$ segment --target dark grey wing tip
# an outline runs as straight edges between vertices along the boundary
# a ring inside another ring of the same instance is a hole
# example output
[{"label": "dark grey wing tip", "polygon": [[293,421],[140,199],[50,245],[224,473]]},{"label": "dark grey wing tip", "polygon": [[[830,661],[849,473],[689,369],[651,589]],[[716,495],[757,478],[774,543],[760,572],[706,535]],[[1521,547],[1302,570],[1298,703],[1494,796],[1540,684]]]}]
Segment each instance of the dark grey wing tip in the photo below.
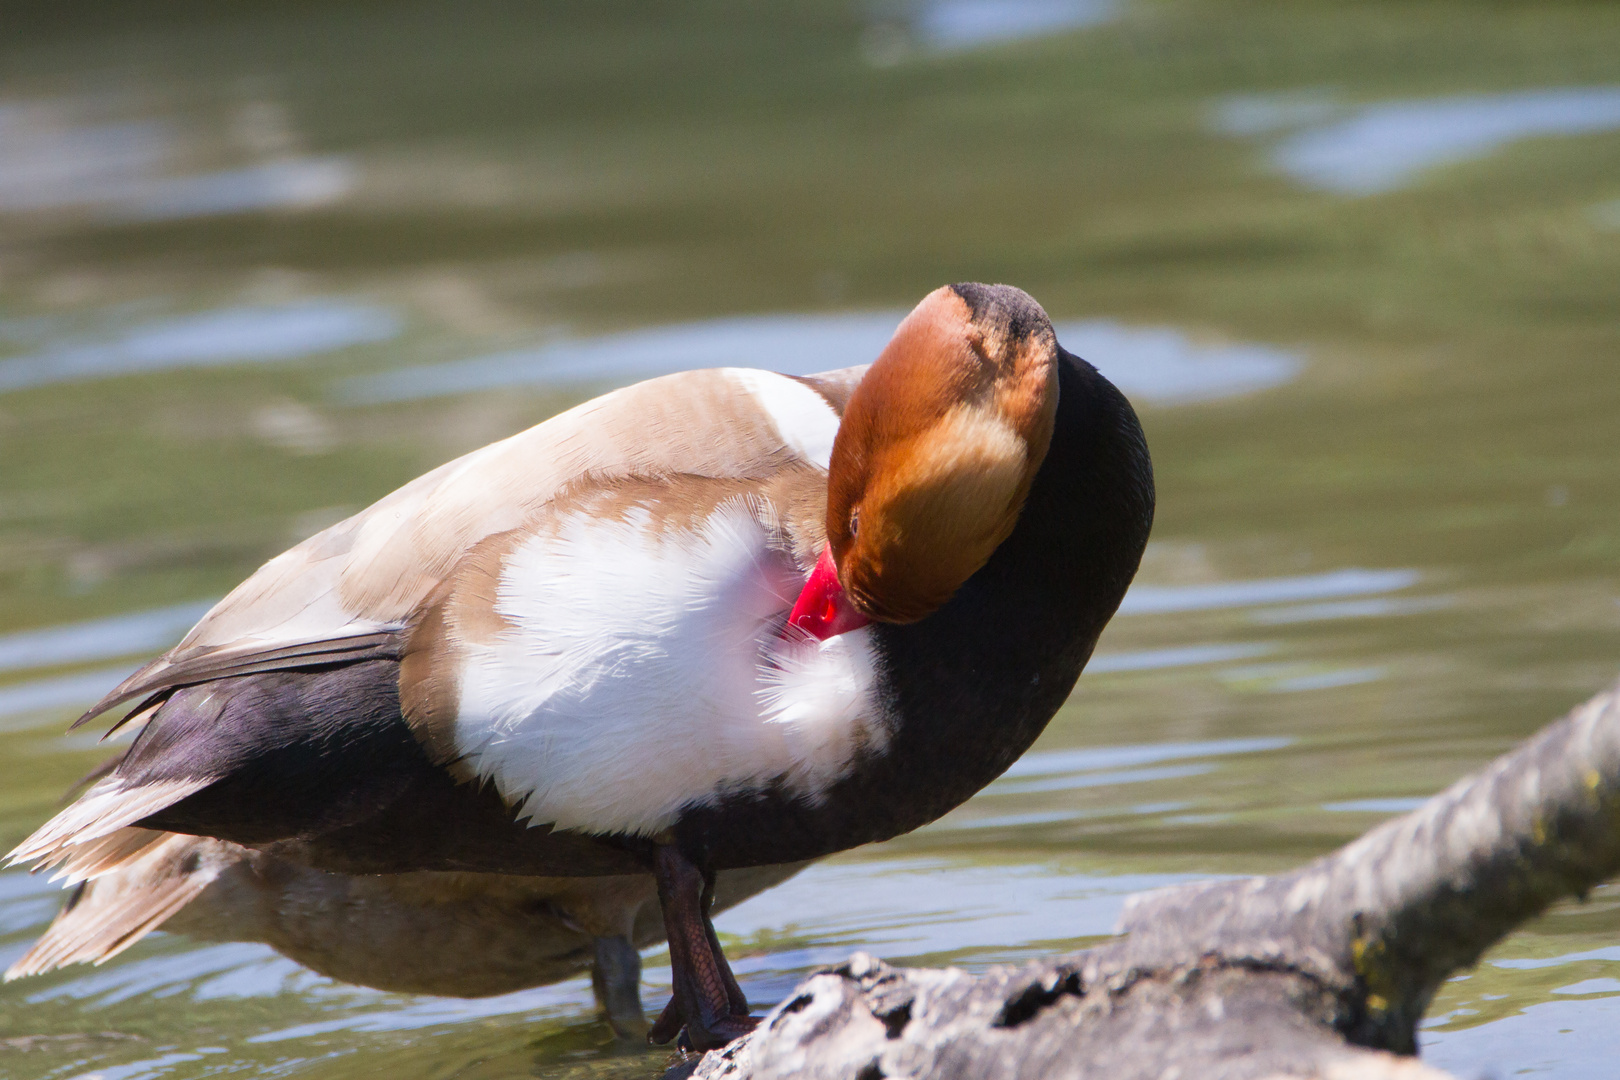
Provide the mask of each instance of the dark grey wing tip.
[{"label": "dark grey wing tip", "polygon": [[169,662],[165,656],[147,663],[126,678],[69,726],[70,731],[76,730],[85,724],[126,702],[144,694],[149,695],[159,686],[151,680],[151,675]]},{"label": "dark grey wing tip", "polygon": [[403,628],[389,628],[349,636],[284,644],[257,651],[235,651],[219,648],[195,649],[180,657],[170,653],[149,663],[130,675],[69,727],[72,731],[126,702],[145,696],[145,700],[108,730],[109,736],[158,698],[182,687],[235,676],[278,670],[294,670],[375,659],[399,660],[403,654]]}]

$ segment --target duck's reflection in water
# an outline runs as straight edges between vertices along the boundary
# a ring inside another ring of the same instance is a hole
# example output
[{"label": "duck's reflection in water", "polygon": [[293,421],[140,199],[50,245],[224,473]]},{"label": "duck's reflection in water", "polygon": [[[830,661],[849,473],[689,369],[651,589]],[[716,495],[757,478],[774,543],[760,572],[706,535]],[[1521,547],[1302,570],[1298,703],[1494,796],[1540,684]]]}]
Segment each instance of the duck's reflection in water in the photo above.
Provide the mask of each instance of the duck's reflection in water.
[{"label": "duck's reflection in water", "polygon": [[[653,875],[560,878],[486,873],[426,872],[354,876],[314,869],[287,858],[213,838],[171,834],[116,870],[81,884],[44,936],[5,973],[8,980],[82,962],[103,963],[159,928],[202,940],[258,942],[328,977],[381,990],[460,997],[487,997],[562,981],[589,969],[598,1006],[621,1038],[644,1037],[648,1027],[640,996],[640,950],[666,940]],[[806,863],[721,871],[716,878],[714,912],[722,911],[792,876]]]}]

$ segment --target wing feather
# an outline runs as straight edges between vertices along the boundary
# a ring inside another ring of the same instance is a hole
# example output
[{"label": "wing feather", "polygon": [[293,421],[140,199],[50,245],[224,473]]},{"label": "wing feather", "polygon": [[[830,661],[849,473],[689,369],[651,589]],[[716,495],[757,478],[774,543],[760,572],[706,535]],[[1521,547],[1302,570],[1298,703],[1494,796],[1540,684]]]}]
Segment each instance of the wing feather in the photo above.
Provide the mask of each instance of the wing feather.
[{"label": "wing feather", "polygon": [[759,477],[796,459],[795,436],[770,393],[761,392],[761,378],[813,386],[836,413],[861,369],[847,369],[795,381],[750,370],[717,369],[677,373],[609,393],[499,442],[447,463],[269,561],[206,614],[177,647],[128,678],[81,718],[81,723],[128,702],[198,682],[268,670],[397,655],[422,604],[481,540],[517,526],[578,478],[686,474],[716,477]]},{"label": "wing feather", "polygon": [[[650,480],[678,475],[759,482],[806,464],[825,471],[838,416],[859,372],[845,371],[799,380],[750,369],[714,369],[666,376],[605,395],[507,439],[450,462],[269,561],[209,611],[175,648],[130,676],[80,719],[80,723],[133,701],[138,705],[120,724],[151,716],[179,688],[242,675],[388,658],[410,668],[412,652],[453,651],[455,644],[426,633],[412,641],[418,622],[431,623],[433,605],[484,541],[515,530],[580,481]],[[72,880],[105,874],[140,856],[152,835],[131,826],[221,779],[215,775],[156,780],[129,787],[114,773],[98,778],[79,799],[18,846],[9,859],[56,865]],[[419,697],[401,678],[407,718],[431,746],[430,723],[407,703]],[[184,900],[179,892],[154,906],[146,930]],[[492,597],[468,596],[464,600],[490,606]]]},{"label": "wing feather", "polygon": [[379,658],[399,659],[425,603],[482,540],[515,528],[578,479],[682,474],[742,478],[763,477],[803,455],[773,380],[813,388],[836,414],[865,369],[851,368],[795,380],[751,370],[718,369],[677,373],[606,394],[509,438],[447,463],[269,561],[206,614],[179,645],[126,679],[80,718],[76,726],[135,700],[145,706],[179,687],[237,675]]},{"label": "wing feather", "polygon": [[[247,642],[234,647],[202,650],[186,655],[177,649],[137,670],[73,723],[74,728],[135,699],[148,699],[134,712],[140,712],[152,698],[180,687],[212,680],[266,671],[291,669],[382,658],[399,659],[401,644],[401,632],[397,629],[356,633],[352,636],[265,645]],[[112,727],[116,730],[133,717],[134,713]]]}]

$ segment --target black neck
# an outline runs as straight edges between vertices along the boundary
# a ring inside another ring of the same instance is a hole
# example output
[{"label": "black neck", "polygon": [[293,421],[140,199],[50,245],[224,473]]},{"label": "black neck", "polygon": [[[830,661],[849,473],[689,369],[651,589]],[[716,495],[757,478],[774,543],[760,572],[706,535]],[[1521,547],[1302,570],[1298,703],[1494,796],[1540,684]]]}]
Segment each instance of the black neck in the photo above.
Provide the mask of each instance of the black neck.
[{"label": "black neck", "polygon": [[1063,352],[1055,433],[1016,527],[991,558],[943,608],[914,625],[873,627],[881,680],[897,728],[884,752],[868,755],[815,806],[783,790],[732,797],[720,805],[690,810],[676,829],[684,846],[719,868],[806,859],[908,832],[954,808],[999,775],[1031,745],[1067,697],[1137,569],[1151,524],[1154,500],[1151,466],[1140,424],[1126,399],[1089,364]]}]

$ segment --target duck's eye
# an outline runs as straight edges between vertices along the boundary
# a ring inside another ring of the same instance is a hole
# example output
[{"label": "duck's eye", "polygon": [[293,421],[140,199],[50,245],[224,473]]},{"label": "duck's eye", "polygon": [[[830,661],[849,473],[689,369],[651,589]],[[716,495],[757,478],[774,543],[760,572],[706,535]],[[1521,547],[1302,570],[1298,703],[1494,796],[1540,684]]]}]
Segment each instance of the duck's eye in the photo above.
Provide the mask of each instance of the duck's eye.
[{"label": "duck's eye", "polygon": [[859,507],[851,511],[849,522],[849,534],[852,540],[858,535],[860,519]]}]

